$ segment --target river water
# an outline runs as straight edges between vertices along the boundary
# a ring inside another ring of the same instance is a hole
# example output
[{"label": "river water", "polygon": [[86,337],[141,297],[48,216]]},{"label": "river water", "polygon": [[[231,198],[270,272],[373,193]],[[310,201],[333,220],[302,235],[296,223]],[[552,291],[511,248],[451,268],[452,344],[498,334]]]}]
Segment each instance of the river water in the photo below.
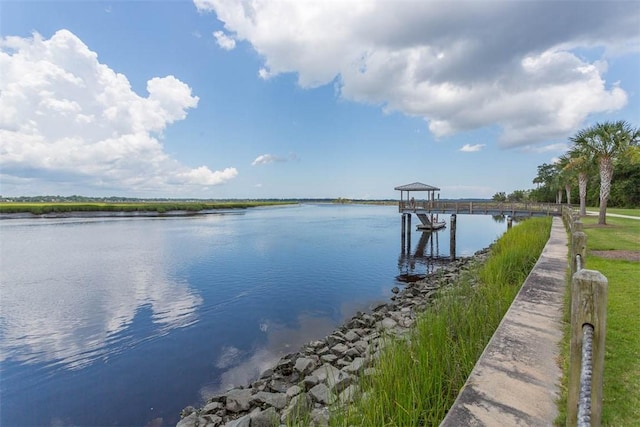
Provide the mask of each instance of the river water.
[{"label": "river water", "polygon": [[[201,404],[207,396],[235,385],[247,384],[282,355],[297,350],[304,342],[321,338],[358,311],[365,311],[374,303],[388,300],[392,286],[402,286],[403,279],[431,271],[439,264],[429,256],[449,256],[449,229],[428,236],[413,230],[410,252],[402,254],[397,206],[309,205],[253,209],[230,214],[172,218],[116,218],[16,219],[0,221],[0,424],[4,426],[152,426],[175,425],[184,406]],[[506,230],[506,225],[486,216],[457,216],[457,254],[464,257],[487,246]]]}]

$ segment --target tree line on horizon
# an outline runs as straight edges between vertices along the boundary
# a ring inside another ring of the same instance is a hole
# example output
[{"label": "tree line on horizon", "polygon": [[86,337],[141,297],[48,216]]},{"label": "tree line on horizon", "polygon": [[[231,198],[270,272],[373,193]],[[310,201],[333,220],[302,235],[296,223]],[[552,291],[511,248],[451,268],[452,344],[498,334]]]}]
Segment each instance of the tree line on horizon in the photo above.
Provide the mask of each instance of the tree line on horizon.
[{"label": "tree line on horizon", "polygon": [[606,207],[635,208],[640,207],[640,128],[636,128],[627,122],[621,121],[599,123],[580,130],[569,139],[571,146],[555,163],[539,165],[537,169],[537,175],[532,182],[538,186],[530,190],[517,190],[507,196],[503,191],[492,196],[494,201],[527,201],[563,203],[563,193],[567,203],[572,204],[575,200],[575,192],[571,191],[577,187],[580,210],[580,215],[586,215],[586,206],[599,206],[599,224],[606,224]]}]

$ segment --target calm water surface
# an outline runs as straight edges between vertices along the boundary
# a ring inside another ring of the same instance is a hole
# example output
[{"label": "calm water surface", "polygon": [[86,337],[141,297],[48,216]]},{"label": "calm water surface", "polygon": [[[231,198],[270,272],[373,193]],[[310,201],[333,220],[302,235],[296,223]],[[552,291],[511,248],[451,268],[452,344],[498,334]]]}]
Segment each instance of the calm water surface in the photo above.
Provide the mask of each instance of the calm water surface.
[{"label": "calm water surface", "polygon": [[[414,230],[410,254],[401,254],[400,217],[396,207],[319,205],[302,205],[293,207],[257,209],[235,214],[163,219],[49,219],[0,221],[0,424],[4,426],[35,426],[81,425],[85,426],[175,425],[184,406],[200,404],[209,394],[249,382],[284,354],[297,350],[304,342],[324,336],[357,311],[365,311],[374,302],[387,300],[394,285],[407,274],[423,274],[434,269],[434,262],[417,255],[449,255],[449,231],[445,229],[427,239]],[[466,256],[491,244],[507,227],[487,216],[458,216],[457,255]]]}]

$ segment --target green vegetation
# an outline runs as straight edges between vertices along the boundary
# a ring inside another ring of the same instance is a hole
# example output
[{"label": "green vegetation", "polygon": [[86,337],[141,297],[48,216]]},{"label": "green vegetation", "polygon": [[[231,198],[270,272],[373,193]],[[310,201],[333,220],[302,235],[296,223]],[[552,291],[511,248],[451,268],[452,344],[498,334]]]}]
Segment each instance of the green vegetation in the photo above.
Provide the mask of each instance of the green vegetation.
[{"label": "green vegetation", "polygon": [[[625,250],[640,251],[640,220],[632,219],[609,217],[607,226],[597,226],[597,217],[585,217],[581,219],[584,226],[584,230],[587,235],[587,250],[592,251]],[[635,210],[637,214],[640,210]],[[587,260],[591,259],[588,256]]]},{"label": "green vegetation", "polygon": [[562,203],[563,192],[570,203],[576,203],[576,192],[572,191],[577,187],[582,216],[586,204],[598,206],[600,224],[606,223],[605,213],[608,206],[633,208],[640,207],[640,128],[635,128],[625,121],[599,123],[579,131],[569,139],[571,146],[557,163],[538,165],[538,174],[532,181],[539,186],[534,190],[529,191],[528,196],[531,200]]},{"label": "green vegetation", "polygon": [[[612,259],[598,255],[590,251],[640,251],[640,220],[609,217],[607,226],[597,226],[597,217],[586,217],[582,219],[587,237],[587,249],[586,268],[599,271],[608,278],[607,326],[604,379],[602,425],[609,426],[637,425],[640,415],[640,333],[640,288],[638,281],[640,274],[640,262],[622,259]],[[562,349],[564,362],[565,382],[568,370],[567,360],[568,356],[569,328],[568,319],[569,307],[567,303],[565,342]],[[566,390],[563,390],[563,395],[559,405],[561,413],[558,424],[564,426],[566,406]],[[622,215],[640,216],[640,210],[619,210]]]},{"label": "green vegetation", "polygon": [[461,277],[456,285],[440,291],[432,306],[422,314],[411,336],[406,339],[389,340],[376,364],[376,374],[362,379],[364,398],[334,414],[331,425],[413,426],[424,425],[437,425],[444,417],[472,369],[539,256],[549,237],[551,218],[535,218],[525,221],[502,236],[492,249],[492,253],[484,265],[474,267]]},{"label": "green vegetation", "polygon": [[38,203],[26,202],[8,202],[0,203],[0,213],[30,213],[38,215],[52,213],[77,212],[153,212],[164,213],[179,210],[194,212],[215,209],[241,209],[253,207],[292,204],[296,202],[280,201],[200,201],[195,202],[179,201],[155,201],[151,202],[42,202]]}]

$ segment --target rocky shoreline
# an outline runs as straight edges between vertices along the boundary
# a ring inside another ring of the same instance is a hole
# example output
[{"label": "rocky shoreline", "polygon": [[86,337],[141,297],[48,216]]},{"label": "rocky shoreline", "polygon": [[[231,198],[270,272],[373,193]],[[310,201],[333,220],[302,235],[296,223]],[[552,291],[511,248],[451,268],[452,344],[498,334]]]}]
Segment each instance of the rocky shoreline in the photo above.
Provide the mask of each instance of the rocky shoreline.
[{"label": "rocky shoreline", "polygon": [[375,361],[379,356],[385,337],[407,335],[415,323],[418,313],[426,309],[438,289],[455,283],[461,273],[485,260],[490,250],[486,249],[476,253],[473,257],[458,259],[417,282],[407,284],[402,290],[395,286],[390,302],[376,305],[367,313],[359,313],[322,340],[309,342],[298,351],[282,357],[273,368],[267,370],[255,381],[246,387],[235,388],[210,398],[204,407],[197,409],[191,406],[184,409],[177,427],[268,427],[284,425],[302,416],[313,426],[328,426],[330,407],[335,404],[349,404],[359,392],[358,379],[363,375],[369,375],[375,372]]}]

